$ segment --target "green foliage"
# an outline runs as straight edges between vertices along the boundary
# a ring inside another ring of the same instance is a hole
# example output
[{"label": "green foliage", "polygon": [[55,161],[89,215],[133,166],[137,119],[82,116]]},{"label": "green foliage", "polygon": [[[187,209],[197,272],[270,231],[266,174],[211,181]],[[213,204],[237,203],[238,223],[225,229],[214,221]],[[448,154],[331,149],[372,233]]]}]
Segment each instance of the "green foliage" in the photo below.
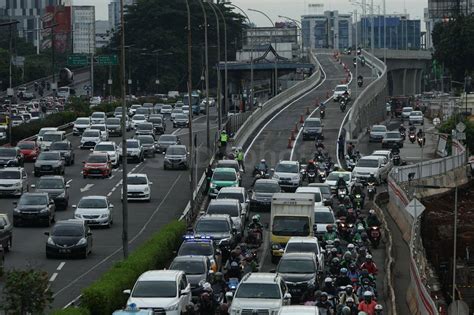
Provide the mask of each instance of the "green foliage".
[{"label": "green foliage", "polygon": [[47,272],[32,268],[24,270],[14,270],[6,272],[6,277],[3,289],[3,300],[0,307],[8,314],[19,314],[23,315],[28,313],[41,314],[43,313],[53,300],[51,290],[48,288],[49,280]]},{"label": "green foliage", "polygon": [[[474,122],[464,119],[466,118],[458,114],[458,117],[453,116],[445,122],[439,126],[439,132],[443,133],[450,134],[453,129],[456,129],[456,124],[462,121],[466,126],[466,130],[464,131],[466,134],[466,141],[462,141],[465,146],[467,144],[468,149],[469,149],[471,154],[474,154]],[[448,147],[450,147],[451,142],[451,138],[449,136]]]},{"label": "green foliage", "polygon": [[179,246],[182,234],[185,232],[185,223],[178,221],[174,221],[165,226],[137,249],[129,255],[129,257],[123,261],[117,263],[100,277],[101,278],[87,288],[83,290],[82,295],[81,305],[89,310],[92,315],[99,314],[110,314],[115,310],[122,308],[126,304],[127,297],[121,292],[126,289],[131,289],[139,276],[145,271],[164,268],[169,262],[173,255],[173,251]]},{"label": "green foliage", "polygon": [[68,308],[60,310],[55,311],[51,314],[54,315],[89,315],[90,313],[87,309],[80,307],[68,307]]},{"label": "green foliage", "polygon": [[460,81],[462,82],[465,75],[473,72],[474,68],[474,16],[460,16],[447,22],[440,22],[436,24],[432,33],[433,42],[435,49],[434,58],[450,70],[454,80]]}]

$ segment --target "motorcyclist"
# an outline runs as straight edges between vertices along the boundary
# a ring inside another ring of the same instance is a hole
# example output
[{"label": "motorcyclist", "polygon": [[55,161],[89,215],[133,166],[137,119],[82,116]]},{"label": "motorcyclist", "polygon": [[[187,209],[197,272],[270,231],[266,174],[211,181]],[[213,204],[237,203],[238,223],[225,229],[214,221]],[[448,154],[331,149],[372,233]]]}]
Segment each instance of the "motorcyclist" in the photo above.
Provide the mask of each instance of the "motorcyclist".
[{"label": "motorcyclist", "polygon": [[365,291],[363,294],[363,301],[360,302],[358,306],[358,310],[361,311],[365,312],[369,315],[375,315],[375,308],[377,304],[373,299],[373,293],[370,291]]},{"label": "motorcyclist", "polygon": [[320,297],[318,301],[316,303],[316,307],[317,305],[320,314],[332,315],[333,313],[333,306],[331,302],[329,302],[328,297],[328,293],[324,292],[322,292]]},{"label": "motorcyclist", "polygon": [[339,306],[338,313],[337,311],[336,315],[358,315],[358,311],[353,298],[348,298],[344,304],[341,303]]},{"label": "motorcyclist", "polygon": [[336,257],[332,257],[329,266],[329,274],[334,275],[338,274],[338,271],[339,273],[341,267],[340,260],[340,259]]},{"label": "motorcyclist", "polygon": [[330,241],[334,241],[338,236],[336,232],[334,231],[334,227],[332,224],[328,224],[326,227],[326,231],[323,237],[324,242]]},{"label": "motorcyclist", "polygon": [[226,282],[222,273],[223,272],[216,272],[212,274],[211,285],[213,292],[217,293],[221,293],[224,294],[226,290],[227,286]]},{"label": "motorcyclist", "polygon": [[337,289],[334,285],[333,283],[333,279],[329,277],[326,277],[324,281],[324,284],[322,288],[321,287],[321,291],[327,293],[328,295],[335,296],[337,293]]},{"label": "motorcyclist", "polygon": [[348,285],[345,287],[345,291],[340,301],[340,303],[345,304],[349,298],[353,299],[353,303],[354,302],[358,304],[359,301],[357,295],[356,295],[352,286],[353,285]]},{"label": "motorcyclist", "polygon": [[314,160],[309,160],[306,169],[307,172],[311,172],[309,171],[316,172],[317,170],[317,168],[314,162]]},{"label": "motorcyclist", "polygon": [[409,133],[411,134],[415,134],[416,132],[416,127],[412,125],[412,126],[409,127]]},{"label": "motorcyclist", "polygon": [[340,189],[344,189],[346,192],[347,195],[347,187],[345,179],[344,181],[344,176],[343,174],[339,174],[338,180],[337,181],[336,186],[338,190]]},{"label": "motorcyclist", "polygon": [[338,255],[342,255],[344,252],[344,250],[341,244],[341,242],[339,238],[336,238],[333,243],[334,247],[332,248],[336,249],[337,256]]},{"label": "motorcyclist", "polygon": [[369,178],[367,179],[367,183],[369,184],[373,184],[375,187],[377,180],[375,177],[375,174],[372,172],[371,171]]},{"label": "motorcyclist", "polygon": [[347,275],[351,280],[351,284],[354,283],[358,283],[359,279],[359,272],[357,271],[356,264],[354,263],[350,263],[349,266],[348,270]]},{"label": "motorcyclist", "polygon": [[363,207],[365,199],[364,189],[362,184],[361,184],[359,180],[357,180],[354,185],[353,185],[351,194],[352,200],[353,202],[354,200],[356,195],[360,195],[362,200],[361,202]]},{"label": "motorcyclist", "polygon": [[343,204],[339,204],[337,214],[336,212],[336,217],[340,218],[341,217],[347,217],[347,210],[345,205]]},{"label": "motorcyclist", "polygon": [[340,264],[342,268],[343,267],[347,269],[352,262],[352,255],[350,251],[346,251],[343,256],[343,258]]},{"label": "motorcyclist", "polygon": [[420,138],[424,139],[425,136],[423,130],[420,128],[417,133],[417,137]]},{"label": "motorcyclist", "polygon": [[323,151],[325,148],[324,143],[320,140],[322,139],[317,139],[315,143],[315,147],[317,151],[320,147]]},{"label": "motorcyclist", "polygon": [[252,216],[252,222],[248,225],[249,229],[263,229],[263,225],[260,222],[260,216],[257,214]]},{"label": "motorcyclist", "polygon": [[360,268],[363,269],[367,269],[368,273],[373,276],[377,275],[378,270],[376,264],[373,262],[372,255],[368,254],[366,257],[366,261],[362,264]]},{"label": "motorcyclist", "polygon": [[361,285],[357,288],[357,295],[359,299],[359,301],[362,301],[364,298],[364,293],[368,291],[372,293],[372,296],[375,296],[375,288],[372,286],[370,281],[368,280],[370,279],[363,279],[365,280],[361,281]]},{"label": "motorcyclist", "polygon": [[355,212],[354,209],[348,209],[346,219],[346,223],[349,224],[355,224],[357,220],[357,217]]},{"label": "motorcyclist", "polygon": [[353,206],[352,201],[350,196],[345,196],[343,200],[344,205],[346,208],[347,209],[353,208]]},{"label": "motorcyclist", "polygon": [[238,254],[235,250],[231,250],[231,255],[226,264],[224,268],[226,270],[227,274],[226,273],[227,278],[238,278],[240,282],[240,280],[242,276],[241,269],[241,259]]},{"label": "motorcyclist", "polygon": [[352,158],[353,158],[354,151],[355,147],[352,142],[348,142],[350,143],[347,146],[347,153],[351,159]]},{"label": "motorcyclist", "polygon": [[244,275],[251,272],[256,272],[258,271],[258,267],[256,262],[255,261],[255,260],[251,254],[247,254],[244,258],[242,262],[242,266],[243,272]]},{"label": "motorcyclist", "polygon": [[401,124],[399,130],[400,133],[406,132],[406,128],[405,128],[404,124]]},{"label": "motorcyclist", "polygon": [[375,307],[375,314],[378,315],[383,315],[383,306],[379,304],[378,303]]},{"label": "motorcyclist", "polygon": [[362,233],[365,232],[365,229],[363,225],[361,224],[357,224],[356,233],[355,231],[354,235],[352,239],[352,242],[357,244],[358,243],[362,241]]},{"label": "motorcyclist", "polygon": [[376,214],[375,210],[371,209],[370,208],[368,217],[366,219],[366,223],[367,227],[377,226],[381,226],[381,223]]},{"label": "motorcyclist", "polygon": [[399,155],[400,153],[400,151],[398,143],[395,143],[392,148],[391,151],[392,155]]},{"label": "motorcyclist", "polygon": [[357,77],[357,81],[359,82],[363,82],[363,77],[364,76],[360,75]]},{"label": "motorcyclist", "polygon": [[335,281],[335,286],[338,287],[344,286],[344,287],[351,284],[351,280],[350,279],[347,275],[348,270],[346,270],[348,269],[344,267],[340,269],[340,272]]}]

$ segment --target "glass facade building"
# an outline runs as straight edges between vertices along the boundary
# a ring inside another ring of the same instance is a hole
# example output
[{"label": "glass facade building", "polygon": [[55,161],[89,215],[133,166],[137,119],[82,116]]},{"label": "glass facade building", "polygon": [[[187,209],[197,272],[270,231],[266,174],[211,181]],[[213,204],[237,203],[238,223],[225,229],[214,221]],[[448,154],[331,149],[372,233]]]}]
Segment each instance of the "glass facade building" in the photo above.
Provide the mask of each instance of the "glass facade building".
[{"label": "glass facade building", "polygon": [[352,14],[341,14],[337,11],[327,11],[323,14],[313,15],[305,15],[301,17],[302,30],[303,46],[305,48],[334,48],[343,49],[352,46]]}]

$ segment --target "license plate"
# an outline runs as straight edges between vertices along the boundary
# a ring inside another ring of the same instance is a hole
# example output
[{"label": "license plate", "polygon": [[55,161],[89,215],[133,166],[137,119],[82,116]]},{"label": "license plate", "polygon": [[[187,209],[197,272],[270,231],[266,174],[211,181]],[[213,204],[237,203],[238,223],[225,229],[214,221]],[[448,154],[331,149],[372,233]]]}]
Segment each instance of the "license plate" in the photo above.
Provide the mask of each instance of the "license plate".
[{"label": "license plate", "polygon": [[93,224],[97,222],[94,220],[85,220],[87,224]]},{"label": "license plate", "polygon": [[286,185],[292,184],[288,181],[281,181],[281,184]]},{"label": "license plate", "polygon": [[71,250],[69,249],[59,249],[59,253],[71,253]]},{"label": "license plate", "polygon": [[300,293],[301,291],[301,289],[297,288],[290,288],[290,292],[295,293]]}]

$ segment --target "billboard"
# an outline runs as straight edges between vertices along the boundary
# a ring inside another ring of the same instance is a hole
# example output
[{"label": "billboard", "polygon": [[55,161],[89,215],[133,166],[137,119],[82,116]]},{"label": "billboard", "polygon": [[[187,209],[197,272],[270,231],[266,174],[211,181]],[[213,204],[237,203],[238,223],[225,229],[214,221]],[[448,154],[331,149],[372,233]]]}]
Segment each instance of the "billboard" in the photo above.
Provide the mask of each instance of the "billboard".
[{"label": "billboard", "polygon": [[[59,53],[65,53],[69,49],[71,34],[71,6],[53,6],[51,5],[46,7],[45,13],[42,17],[43,27],[42,33],[43,37],[42,48],[50,48],[53,42],[55,51]],[[52,36],[54,36],[54,41],[52,37]]]}]

